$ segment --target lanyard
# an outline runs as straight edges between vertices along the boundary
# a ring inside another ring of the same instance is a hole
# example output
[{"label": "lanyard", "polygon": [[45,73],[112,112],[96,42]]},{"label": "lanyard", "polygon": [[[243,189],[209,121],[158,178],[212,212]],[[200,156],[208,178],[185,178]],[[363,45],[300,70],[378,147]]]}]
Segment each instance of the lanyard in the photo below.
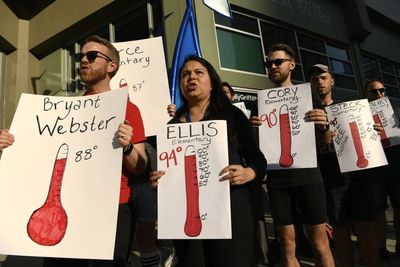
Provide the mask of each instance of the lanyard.
[{"label": "lanyard", "polygon": [[188,111],[185,112],[186,122],[191,122],[190,115]]}]

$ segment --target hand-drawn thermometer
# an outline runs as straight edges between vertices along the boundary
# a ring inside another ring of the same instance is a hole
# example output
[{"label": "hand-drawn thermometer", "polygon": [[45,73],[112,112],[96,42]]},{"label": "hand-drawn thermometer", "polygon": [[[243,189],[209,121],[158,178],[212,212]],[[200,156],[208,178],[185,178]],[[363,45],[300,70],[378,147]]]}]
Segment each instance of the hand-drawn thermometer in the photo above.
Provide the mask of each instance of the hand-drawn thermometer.
[{"label": "hand-drawn thermometer", "polygon": [[[391,143],[387,136],[387,135],[384,129],[383,130],[379,132],[380,137],[381,141],[383,147],[387,147],[391,145]],[[373,114],[373,119],[376,124],[382,124],[380,117],[378,114]]]},{"label": "hand-drawn thermometer", "polygon": [[186,195],[186,219],[184,229],[184,231],[187,236],[194,237],[198,236],[200,233],[202,228],[202,224],[199,211],[199,192],[197,170],[196,155],[196,151],[193,145],[188,145],[185,150],[185,173]]},{"label": "hand-drawn thermometer", "polygon": [[281,106],[279,113],[280,134],[281,146],[281,154],[279,164],[283,167],[290,167],[293,163],[293,158],[291,154],[291,133],[289,115],[289,111],[288,106],[285,104]]},{"label": "hand-drawn thermometer", "polygon": [[59,243],[63,238],[65,234],[67,226],[67,215],[62,205],[60,195],[61,187],[68,154],[68,145],[64,143],[59,148],[56,158],[51,179],[51,181],[47,198],[43,206],[33,212],[28,222],[27,229],[28,234],[32,241],[33,241],[40,245],[47,246],[53,246]]},{"label": "hand-drawn thermometer", "polygon": [[122,78],[119,83],[119,88],[124,88],[122,87],[128,86],[127,81],[126,80]]},{"label": "hand-drawn thermometer", "polygon": [[352,137],[353,141],[356,151],[358,159],[356,164],[358,168],[363,168],[367,167],[369,162],[368,161],[365,157],[361,140],[358,127],[354,117],[355,116],[351,115],[349,117],[349,124]]}]

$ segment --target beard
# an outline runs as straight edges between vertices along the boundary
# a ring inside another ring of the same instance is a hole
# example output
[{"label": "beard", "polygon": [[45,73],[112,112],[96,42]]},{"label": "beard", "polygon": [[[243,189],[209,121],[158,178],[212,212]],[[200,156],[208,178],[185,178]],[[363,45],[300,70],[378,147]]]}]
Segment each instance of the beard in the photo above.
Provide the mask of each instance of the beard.
[{"label": "beard", "polygon": [[286,72],[282,72],[279,70],[276,71],[272,73],[269,73],[269,78],[273,83],[277,85],[281,84],[287,80],[289,76],[290,72],[284,73]]},{"label": "beard", "polygon": [[80,76],[81,79],[85,84],[90,85],[96,84],[98,82],[105,79],[107,76],[108,75],[107,70],[105,66],[101,66],[100,68],[89,68],[84,70],[86,71],[81,71]]}]

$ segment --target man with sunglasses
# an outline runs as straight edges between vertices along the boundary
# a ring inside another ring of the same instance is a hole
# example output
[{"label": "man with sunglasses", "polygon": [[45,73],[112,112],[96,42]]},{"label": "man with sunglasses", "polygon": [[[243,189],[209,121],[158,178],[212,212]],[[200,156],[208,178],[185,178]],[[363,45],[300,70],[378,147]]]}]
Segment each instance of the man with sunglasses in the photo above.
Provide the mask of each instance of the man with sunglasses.
[{"label": "man with sunglasses", "polygon": [[[359,175],[360,171],[356,173],[341,173],[335,150],[332,142],[335,134],[329,130],[325,136],[325,143],[321,143],[318,147],[318,161],[324,181],[326,193],[329,220],[333,227],[333,240],[338,258],[342,266],[347,267],[355,266],[352,241],[351,238],[351,228],[352,222],[357,232],[360,249],[361,254],[366,266],[377,266],[379,257],[378,252],[378,248],[376,240],[375,222],[376,214],[371,207],[375,205],[374,197],[369,194],[371,186],[366,179],[360,183],[356,180],[353,182],[350,176]],[[327,65],[319,64],[315,64],[309,69],[310,81],[312,90],[318,94],[324,107],[340,103],[332,99],[332,91],[334,83],[333,74]]]},{"label": "man with sunglasses", "polygon": [[[396,238],[396,243],[395,250],[397,258],[400,258],[400,182],[399,176],[400,170],[400,145],[384,148],[386,156],[388,161],[388,165],[380,168],[379,179],[376,184],[380,185],[375,187],[375,190],[382,189],[378,192],[382,192],[380,196],[381,202],[381,210],[378,215],[377,225],[378,233],[380,240],[380,249],[381,259],[387,259],[390,257],[386,247],[386,224],[387,224],[385,212],[387,204],[387,196],[389,196],[390,202],[393,208],[393,220]],[[368,101],[372,101],[386,97],[386,90],[383,84],[380,80],[375,79],[367,82],[365,86],[365,90]],[[380,124],[375,124],[374,127],[378,132],[383,130],[383,126]],[[394,118],[398,120],[398,117],[393,114]]]},{"label": "man with sunglasses", "polygon": [[[267,174],[267,182],[268,192],[272,214],[277,233],[280,240],[282,266],[300,266],[296,256],[295,215],[293,211],[299,208],[303,222],[304,222],[310,244],[314,252],[315,262],[317,266],[334,266],[334,261],[330,250],[329,243],[325,230],[327,217],[326,212],[326,208],[325,193],[319,168],[307,168],[301,169],[269,170]],[[291,74],[295,67],[295,54],[293,49],[289,46],[285,44],[273,44],[268,51],[268,59],[266,63],[269,78],[273,82],[275,87],[293,86],[291,79]],[[327,118],[323,109],[317,96],[313,96],[313,101],[314,109],[309,111],[305,115],[305,120],[314,122],[319,136],[325,135],[327,128]],[[251,117],[252,126],[260,126],[261,122],[260,117]]]},{"label": "man with sunglasses", "polygon": [[[126,110],[125,121],[119,125],[116,135],[118,142],[123,148],[123,166],[121,177],[120,197],[117,224],[117,229],[113,260],[91,260],[67,259],[45,258],[43,267],[82,266],[110,267],[112,266],[125,267],[130,266],[131,243],[134,230],[131,211],[128,203],[130,199],[131,190],[128,184],[128,178],[133,174],[141,174],[145,170],[148,159],[145,150],[144,142],[146,141],[142,119],[138,108],[128,100]],[[87,88],[85,95],[91,95],[105,92],[111,90],[110,83],[111,78],[115,75],[119,67],[119,53],[116,49],[109,41],[97,36],[90,36],[86,40],[82,47],[81,52],[76,55],[76,59],[80,62],[80,76],[82,81],[86,84]]]}]

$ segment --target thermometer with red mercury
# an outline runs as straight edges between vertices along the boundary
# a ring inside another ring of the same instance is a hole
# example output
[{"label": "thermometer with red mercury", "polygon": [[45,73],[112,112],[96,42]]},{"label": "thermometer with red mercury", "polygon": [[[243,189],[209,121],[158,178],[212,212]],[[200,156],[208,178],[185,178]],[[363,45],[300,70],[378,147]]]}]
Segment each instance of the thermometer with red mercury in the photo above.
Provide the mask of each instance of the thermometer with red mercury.
[{"label": "thermometer with red mercury", "polygon": [[349,118],[349,124],[352,137],[356,152],[358,158],[356,163],[357,167],[362,168],[363,168],[367,167],[369,162],[368,161],[365,157],[361,140],[358,127],[356,122],[354,118],[354,116],[350,115]]},{"label": "thermometer with red mercury", "polygon": [[33,241],[40,245],[47,246],[53,246],[59,243],[63,238],[66,231],[68,218],[61,202],[60,192],[68,154],[68,145],[64,143],[59,148],[54,165],[51,181],[47,198],[43,206],[33,212],[28,222],[27,229],[28,234],[32,241]]},{"label": "thermometer with red mercury", "polygon": [[184,231],[187,236],[191,237],[195,237],[199,235],[202,228],[202,224],[200,216],[199,207],[199,189],[198,182],[196,156],[196,152],[194,146],[190,145],[186,147],[184,158],[185,158],[185,174],[186,196],[186,219],[184,227]]},{"label": "thermometer with red mercury", "polygon": [[[383,129],[383,130],[379,132],[380,138],[381,138],[381,142],[383,147],[387,147],[391,145],[391,143],[386,134],[385,129]],[[380,117],[378,114],[373,114],[373,119],[376,124],[382,124]]]},{"label": "thermometer with red mercury", "polygon": [[289,115],[289,110],[287,105],[282,105],[279,112],[280,135],[281,145],[281,154],[279,162],[280,166],[285,167],[290,167],[293,163],[293,158],[291,154],[291,133]]}]

